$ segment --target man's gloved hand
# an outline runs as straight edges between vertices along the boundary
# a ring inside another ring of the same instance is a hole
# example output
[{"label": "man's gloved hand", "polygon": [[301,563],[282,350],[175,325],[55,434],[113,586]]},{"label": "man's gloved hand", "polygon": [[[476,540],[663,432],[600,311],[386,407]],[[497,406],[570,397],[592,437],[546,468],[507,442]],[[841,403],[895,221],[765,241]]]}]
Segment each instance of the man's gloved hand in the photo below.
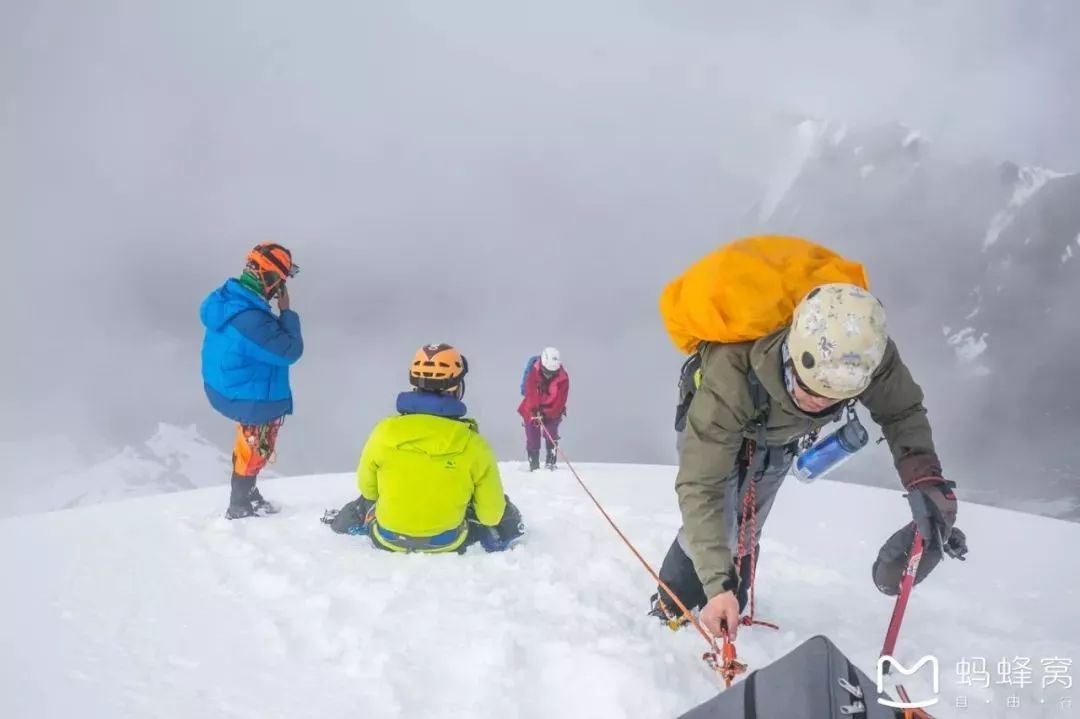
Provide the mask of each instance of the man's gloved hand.
[{"label": "man's gloved hand", "polygon": [[495,532],[500,540],[508,543],[524,535],[526,530],[520,510],[504,495],[506,504],[503,516],[499,523],[495,528]]},{"label": "man's gloved hand", "polygon": [[542,414],[538,411],[534,413],[534,414],[532,419],[533,423],[540,427],[543,423],[544,419]]},{"label": "man's gloved hand", "polygon": [[953,489],[956,484],[939,477],[926,477],[917,480],[908,485],[907,499],[911,508],[913,520],[924,539],[930,546],[939,550],[944,547],[946,538],[950,537],[957,515],[957,501]]},{"label": "man's gloved hand", "polygon": [[[908,523],[892,535],[881,548],[872,568],[872,576],[877,589],[888,596],[896,596],[907,565],[915,534],[915,523]],[[942,560],[942,550],[924,544],[923,554],[915,578],[915,584],[921,583]],[[968,550],[964,533],[959,528],[953,527],[944,546],[944,553],[952,558],[964,560]]]},{"label": "man's gloved hand", "polygon": [[[900,584],[906,569],[915,535],[915,523],[908,523],[892,535],[882,546],[872,566],[872,575],[875,585],[881,593],[895,597],[899,592]],[[941,561],[941,550],[924,544],[923,552],[915,578],[915,584],[920,583]]]},{"label": "man's gloved hand", "polygon": [[968,547],[966,541],[966,536],[958,527],[954,527],[945,543],[944,552],[951,558],[966,561],[966,555],[968,552]]},{"label": "man's gloved hand", "polygon": [[470,530],[478,533],[480,543],[486,552],[501,552],[512,548],[522,541],[526,531],[520,510],[510,501],[508,496],[504,495],[506,504],[503,516],[498,524],[494,526],[479,525],[475,512],[474,506],[470,503],[466,512],[466,520],[474,525]]},{"label": "man's gloved hand", "polygon": [[484,550],[489,553],[500,552],[512,549],[522,541],[524,530],[523,524],[519,523],[521,530],[505,531],[502,524],[497,527],[479,527],[480,537],[480,543]]}]

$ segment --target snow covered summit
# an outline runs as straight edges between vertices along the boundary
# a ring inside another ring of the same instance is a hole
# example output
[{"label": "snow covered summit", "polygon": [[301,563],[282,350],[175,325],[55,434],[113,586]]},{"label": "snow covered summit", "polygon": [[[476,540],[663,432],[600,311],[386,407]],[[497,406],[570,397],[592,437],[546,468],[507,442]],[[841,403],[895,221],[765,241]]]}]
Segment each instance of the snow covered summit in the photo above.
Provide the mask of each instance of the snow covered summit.
[{"label": "snow covered summit", "polygon": [[[168,494],[0,521],[0,570],[7,579],[0,605],[0,717],[221,717],[265,719],[272,717],[673,717],[715,694],[720,684],[700,659],[705,644],[693,631],[670,632],[645,615],[653,583],[566,472],[528,474],[504,464],[507,491],[522,510],[530,532],[524,547],[490,556],[475,548],[465,556],[400,556],[376,551],[362,538],[336,535],[318,521],[322,511],[355,497],[354,476],[347,474],[265,480],[260,486],[285,509],[275,517],[229,522],[221,518],[223,487]],[[946,561],[913,593],[897,654],[911,662],[930,652],[939,657],[942,674],[938,716],[1021,717],[1068,716],[1038,713],[1071,692],[1057,683],[1043,688],[1044,660],[1080,656],[1077,586],[1068,552],[1080,542],[1080,525],[966,504],[958,520],[972,546],[969,562]],[[826,634],[871,676],[893,603],[870,583],[870,565],[881,542],[909,516],[899,492],[828,482],[805,485],[791,481],[782,489],[766,529],[760,568],[758,616],[780,623],[781,630],[745,629],[738,642],[740,658],[759,668],[818,632]],[[639,548],[658,564],[679,523],[671,467],[585,465],[581,475]],[[982,658],[992,678],[1000,660],[1027,657],[1034,672],[1027,687],[960,685],[960,662]],[[962,696],[983,714],[955,710]],[[1022,709],[1005,708],[1012,694],[1022,697]],[[909,685],[913,693],[929,689],[928,681]]]}]

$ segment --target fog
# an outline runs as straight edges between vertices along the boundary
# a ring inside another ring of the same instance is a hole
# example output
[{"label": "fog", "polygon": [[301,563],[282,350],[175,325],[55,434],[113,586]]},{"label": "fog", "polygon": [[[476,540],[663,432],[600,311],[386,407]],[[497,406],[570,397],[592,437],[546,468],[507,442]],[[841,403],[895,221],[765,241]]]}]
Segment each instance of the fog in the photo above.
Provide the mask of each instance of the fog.
[{"label": "fog", "polygon": [[[205,436],[227,448],[233,428],[209,409],[199,379],[199,303],[209,291],[240,271],[249,246],[269,239],[289,246],[302,270],[289,289],[303,322],[307,352],[292,374],[297,409],[282,432],[278,470],[288,473],[350,470],[373,423],[391,411],[415,347],[430,342],[454,342],[470,359],[467,402],[502,458],[524,454],[516,409],[522,364],[546,344],[559,346],[573,381],[564,444],[575,460],[670,463],[674,458],[671,423],[679,358],[663,331],[656,306],[661,287],[688,264],[723,240],[763,229],[754,211],[784,151],[794,119],[806,115],[866,123],[902,120],[954,151],[1064,169],[1080,169],[1080,142],[1075,133],[1080,5],[1074,2],[781,2],[498,2],[64,2],[5,3],[0,11],[0,223],[8,265],[2,288],[9,326],[3,360],[3,437],[69,436],[86,450],[141,441],[159,421],[197,424]],[[908,331],[896,336],[917,378],[929,387],[947,382],[924,349],[941,335]],[[870,241],[857,248],[872,277],[890,275],[889,263]],[[886,296],[898,329],[917,325],[902,296]],[[919,276],[905,284],[918,295]]]}]

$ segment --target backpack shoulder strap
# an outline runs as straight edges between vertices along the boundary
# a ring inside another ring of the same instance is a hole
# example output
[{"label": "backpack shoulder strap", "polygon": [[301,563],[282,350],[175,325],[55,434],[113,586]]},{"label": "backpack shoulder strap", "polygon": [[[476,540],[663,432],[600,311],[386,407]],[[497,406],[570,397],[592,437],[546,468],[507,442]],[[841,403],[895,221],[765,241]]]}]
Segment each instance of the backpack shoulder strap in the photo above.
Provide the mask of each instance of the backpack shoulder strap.
[{"label": "backpack shoulder strap", "polygon": [[753,369],[750,369],[747,375],[747,380],[750,392],[754,405],[754,414],[748,423],[747,430],[753,434],[753,442],[756,448],[753,452],[751,465],[747,467],[747,476],[757,477],[765,470],[768,463],[766,432],[770,404],[768,392],[763,386]]},{"label": "backpack shoulder strap", "polygon": [[680,433],[685,427],[690,404],[701,380],[701,367],[702,359],[700,345],[698,349],[689,355],[681,367],[678,383],[678,401],[675,416],[675,430]]},{"label": "backpack shoulder strap", "polygon": [[[679,399],[676,411],[675,430],[680,431],[684,430],[689,405],[701,382],[702,351],[706,343],[701,343],[696,350],[684,362],[681,368],[678,385]],[[769,413],[769,395],[752,369],[747,373],[747,379],[754,406],[754,414],[747,428],[750,431],[754,431],[759,445],[764,446],[764,429]]]},{"label": "backpack shoulder strap", "polygon": [[751,369],[747,375],[747,379],[754,406],[754,416],[751,422],[752,425],[760,422],[763,426],[768,418],[770,403],[770,399],[767,391],[761,383],[755,372]]}]

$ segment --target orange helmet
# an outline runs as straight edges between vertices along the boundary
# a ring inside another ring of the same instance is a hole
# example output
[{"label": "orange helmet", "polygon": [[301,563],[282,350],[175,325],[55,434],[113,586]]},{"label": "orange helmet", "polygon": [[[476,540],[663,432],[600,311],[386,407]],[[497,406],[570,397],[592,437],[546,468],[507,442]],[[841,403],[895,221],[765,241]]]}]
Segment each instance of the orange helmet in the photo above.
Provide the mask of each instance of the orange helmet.
[{"label": "orange helmet", "polygon": [[260,280],[268,295],[273,295],[284,282],[286,278],[295,277],[299,272],[299,266],[293,263],[291,252],[281,245],[274,243],[261,243],[250,251],[247,256],[247,270],[251,271]]},{"label": "orange helmet", "polygon": [[409,374],[410,383],[419,389],[433,391],[453,391],[461,385],[468,370],[467,360],[457,349],[447,344],[431,344],[420,348],[415,354],[411,363]]}]

